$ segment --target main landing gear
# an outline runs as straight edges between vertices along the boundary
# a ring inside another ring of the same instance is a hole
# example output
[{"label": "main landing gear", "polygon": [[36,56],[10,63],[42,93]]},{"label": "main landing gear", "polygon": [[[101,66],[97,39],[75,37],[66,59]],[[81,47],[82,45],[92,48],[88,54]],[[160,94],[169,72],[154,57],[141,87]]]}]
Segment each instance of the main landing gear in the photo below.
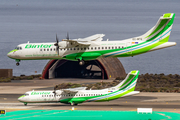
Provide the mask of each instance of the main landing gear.
[{"label": "main landing gear", "polygon": [[79,64],[80,66],[81,64],[81,66],[85,64],[85,62],[82,57],[77,57],[74,59],[78,60]]},{"label": "main landing gear", "polygon": [[71,106],[74,106],[79,105],[73,102],[70,103]]},{"label": "main landing gear", "polygon": [[79,65],[84,65],[85,63],[82,59],[80,62],[79,60]]},{"label": "main landing gear", "polygon": [[24,103],[25,106],[27,106],[27,103]]}]

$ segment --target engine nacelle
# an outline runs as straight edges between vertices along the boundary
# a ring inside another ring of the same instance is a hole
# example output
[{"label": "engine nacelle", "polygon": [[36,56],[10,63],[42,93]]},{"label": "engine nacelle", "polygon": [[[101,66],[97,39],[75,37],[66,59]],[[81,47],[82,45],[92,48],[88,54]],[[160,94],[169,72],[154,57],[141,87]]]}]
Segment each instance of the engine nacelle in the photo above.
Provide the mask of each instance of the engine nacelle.
[{"label": "engine nacelle", "polygon": [[62,41],[58,43],[59,48],[63,49],[66,48],[71,48],[76,46],[77,45],[76,42],[70,42],[66,41]]},{"label": "engine nacelle", "polygon": [[59,48],[67,48],[68,46],[68,45],[67,41],[62,41],[58,43]]}]

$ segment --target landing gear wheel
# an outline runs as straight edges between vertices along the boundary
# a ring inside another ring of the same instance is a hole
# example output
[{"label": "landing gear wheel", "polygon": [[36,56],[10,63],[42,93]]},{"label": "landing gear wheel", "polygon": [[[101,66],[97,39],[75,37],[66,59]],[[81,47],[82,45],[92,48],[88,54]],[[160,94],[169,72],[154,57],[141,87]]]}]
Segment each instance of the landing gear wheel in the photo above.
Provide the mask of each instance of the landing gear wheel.
[{"label": "landing gear wheel", "polygon": [[82,59],[79,63],[79,65],[84,65],[85,63]]},{"label": "landing gear wheel", "polygon": [[21,64],[18,62],[15,64],[18,66]]},{"label": "landing gear wheel", "polygon": [[27,106],[27,103],[24,103],[25,106]]},{"label": "landing gear wheel", "polygon": [[79,104],[74,104],[76,106]]},{"label": "landing gear wheel", "polygon": [[74,106],[74,102],[71,102],[71,106]]}]

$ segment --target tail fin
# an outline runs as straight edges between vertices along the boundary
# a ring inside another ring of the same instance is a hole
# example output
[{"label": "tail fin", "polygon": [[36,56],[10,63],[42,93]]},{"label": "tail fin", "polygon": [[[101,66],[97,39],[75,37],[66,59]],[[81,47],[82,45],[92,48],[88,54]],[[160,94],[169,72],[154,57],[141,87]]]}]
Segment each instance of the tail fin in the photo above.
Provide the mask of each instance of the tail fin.
[{"label": "tail fin", "polygon": [[138,70],[134,70],[134,71],[129,72],[125,79],[119,84],[116,86],[114,87],[117,89],[122,90],[128,88],[128,90],[133,91],[134,91],[137,81],[139,73],[139,71]]},{"label": "tail fin", "polygon": [[160,17],[156,25],[143,35],[138,37],[141,37],[143,40],[150,41],[158,37],[160,37],[159,41],[163,38],[161,37],[165,38],[163,37],[167,38],[165,42],[167,42],[169,38],[171,31],[173,23],[175,17],[175,13],[165,13],[164,15]]}]

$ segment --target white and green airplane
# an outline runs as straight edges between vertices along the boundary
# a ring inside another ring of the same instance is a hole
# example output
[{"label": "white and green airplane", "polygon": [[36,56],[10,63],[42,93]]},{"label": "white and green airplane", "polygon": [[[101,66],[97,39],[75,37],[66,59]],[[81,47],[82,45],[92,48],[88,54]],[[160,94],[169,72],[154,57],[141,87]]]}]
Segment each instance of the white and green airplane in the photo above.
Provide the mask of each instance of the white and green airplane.
[{"label": "white and green airplane", "polygon": [[134,91],[137,81],[139,73],[138,69],[137,70],[131,71],[122,82],[117,85],[113,87],[99,90],[86,90],[86,87],[71,88],[67,89],[63,89],[51,91],[30,91],[25,93],[25,94],[18,98],[19,101],[24,103],[24,105],[27,105],[27,103],[49,103],[58,102],[67,104],[76,105],[85,102],[101,102],[113,100],[118,98],[132,95],[137,94],[140,92],[138,91]]},{"label": "white and green airplane", "polygon": [[68,35],[67,34],[67,39],[63,39],[60,43],[59,41],[56,34],[56,43],[27,43],[18,45],[16,48],[8,53],[7,56],[17,61],[16,65],[19,65],[20,60],[29,60],[50,59],[65,59],[75,61],[79,61],[80,65],[83,65],[85,60],[86,61],[92,60],[103,57],[105,58],[108,57],[124,57],[133,56],[144,53],[164,48],[169,47],[176,45],[176,42],[168,42],[170,35],[175,15],[174,13],[167,13],[162,16],[159,19],[156,25],[143,35],[119,41],[102,41],[104,36],[106,35],[102,34],[98,34],[85,38],[71,39],[70,40]]}]

